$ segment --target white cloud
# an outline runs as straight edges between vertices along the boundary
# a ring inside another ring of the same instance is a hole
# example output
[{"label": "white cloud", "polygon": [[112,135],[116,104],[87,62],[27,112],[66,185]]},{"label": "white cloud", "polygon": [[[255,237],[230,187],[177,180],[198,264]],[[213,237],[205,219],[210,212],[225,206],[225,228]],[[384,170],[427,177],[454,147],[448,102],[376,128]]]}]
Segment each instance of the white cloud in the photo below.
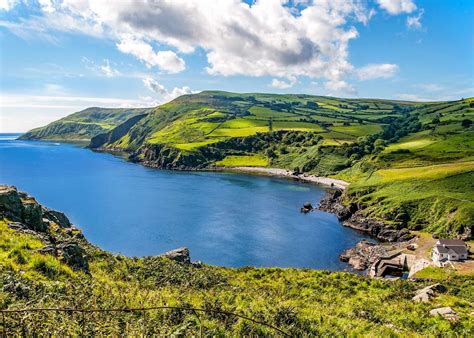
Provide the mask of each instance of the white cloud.
[{"label": "white cloud", "polygon": [[39,3],[42,10],[43,11],[47,13],[51,13],[55,11],[55,9],[51,0],[38,0]]},{"label": "white cloud", "polygon": [[117,47],[121,52],[130,54],[134,56],[145,63],[147,67],[157,66],[161,69],[169,73],[177,73],[183,71],[185,68],[185,61],[172,51],[159,51],[155,53],[151,45],[139,40],[130,39],[126,39],[118,43]]},{"label": "white cloud", "polygon": [[376,1],[382,9],[386,10],[389,14],[393,15],[397,15],[403,13],[412,13],[417,7],[415,3],[411,0],[376,0]]},{"label": "white cloud", "polygon": [[393,77],[397,73],[399,69],[398,65],[394,64],[369,64],[365,66],[356,70],[355,73],[359,80],[371,80],[380,78],[384,78],[384,79]]},{"label": "white cloud", "polygon": [[284,89],[290,88],[296,84],[297,83],[297,79],[295,77],[291,77],[286,81],[278,79],[272,79],[271,86],[275,88]]},{"label": "white cloud", "polygon": [[406,23],[408,28],[415,29],[420,29],[422,28],[421,19],[424,13],[424,11],[422,8],[417,15],[407,17],[407,19]]},{"label": "white cloud", "polygon": [[18,0],[0,0],[0,10],[3,10],[8,11],[12,9],[18,2]]},{"label": "white cloud", "polygon": [[[239,0],[175,0],[171,1],[131,0],[56,0],[47,2],[43,15],[10,21],[0,21],[0,25],[22,35],[41,34],[45,38],[53,40],[58,36],[54,31],[61,31],[87,34],[115,41],[118,49],[139,59],[148,67],[159,67],[163,72],[176,73],[183,71],[187,67],[181,55],[197,51],[206,53],[208,64],[205,69],[210,75],[232,76],[236,75],[253,76],[270,76],[278,80],[274,83],[279,86],[291,83],[280,79],[306,77],[327,82],[327,87],[353,91],[346,80],[354,71],[349,59],[349,42],[359,36],[355,24],[367,24],[376,11],[363,0],[323,0],[311,1],[257,0],[249,4]],[[411,0],[377,0],[381,8],[392,14],[409,13],[417,8]]]},{"label": "white cloud", "polygon": [[145,87],[146,87],[150,90],[156,93],[161,94],[166,94],[167,92],[165,87],[152,78],[145,78],[142,80]]},{"label": "white cloud", "polygon": [[117,70],[111,67],[110,62],[108,59],[104,59],[104,65],[100,66],[100,69],[101,73],[107,77],[114,77],[120,75],[120,72]]},{"label": "white cloud", "polygon": [[[341,80],[337,81],[337,80],[333,81],[329,81],[324,84],[325,88],[333,92],[339,93],[342,92],[347,93],[353,95],[357,95],[357,90],[351,85],[345,81]],[[333,95],[335,94],[331,93],[327,95]]]},{"label": "white cloud", "polygon": [[186,86],[180,87],[174,87],[170,92],[162,85],[152,78],[148,77],[143,79],[142,80],[144,85],[150,90],[158,94],[162,97],[161,103],[170,101],[177,97],[182,95],[195,93],[197,91],[192,91],[190,87]]},{"label": "white cloud", "polygon": [[423,84],[419,84],[415,86],[422,89],[425,91],[440,91],[444,89],[444,87],[438,84],[434,83],[427,83]]},{"label": "white cloud", "polygon": [[33,16],[18,23],[4,22],[0,24],[25,36],[40,31],[37,27],[43,27],[43,37],[53,39],[55,35],[47,36],[48,29],[88,34],[114,40],[121,51],[133,55],[150,67],[156,66],[166,72],[175,73],[185,70],[185,62],[178,54],[191,53],[198,49],[205,52],[208,62],[207,73],[214,75],[270,76],[276,78],[286,78],[304,76],[315,79],[320,78],[333,84],[344,82],[344,78],[352,72],[353,66],[349,63],[348,43],[359,35],[353,24],[359,23],[366,24],[374,13],[373,9],[367,8],[361,0],[339,0],[297,1],[298,5],[281,0],[258,0],[250,5],[239,0],[176,0],[172,1],[96,0],[60,0],[51,2],[55,10],[44,12],[42,16]]}]

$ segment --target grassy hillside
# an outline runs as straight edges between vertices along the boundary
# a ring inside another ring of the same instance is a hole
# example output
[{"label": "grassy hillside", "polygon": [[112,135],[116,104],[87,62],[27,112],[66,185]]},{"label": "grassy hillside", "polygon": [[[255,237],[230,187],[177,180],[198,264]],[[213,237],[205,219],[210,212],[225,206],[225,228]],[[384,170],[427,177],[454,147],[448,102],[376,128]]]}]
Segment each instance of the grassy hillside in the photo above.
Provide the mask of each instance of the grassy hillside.
[{"label": "grassy hillside", "polygon": [[213,91],[206,91],[198,94],[182,96],[164,105],[157,107],[149,117],[133,127],[127,135],[109,146],[136,149],[144,144],[165,144],[184,151],[188,151],[236,137],[244,137],[266,132],[284,130],[314,132],[319,134],[327,144],[338,144],[354,142],[358,137],[372,134],[380,131],[383,124],[389,122],[400,115],[404,108],[414,106],[411,102],[359,99],[343,99],[305,95],[243,94]]},{"label": "grassy hillside", "polygon": [[404,226],[414,229],[424,229],[447,236],[455,236],[460,233],[472,238],[474,219],[474,132],[473,126],[462,125],[463,120],[474,120],[474,112],[472,99],[450,103],[440,103],[418,108],[414,113],[422,124],[421,130],[407,135],[384,146],[380,151],[363,158],[350,168],[335,175],[353,182],[348,190],[349,199],[365,206],[366,214],[390,221],[398,221]]},{"label": "grassy hillside", "polygon": [[368,216],[413,229],[424,229],[447,236],[462,234],[467,238],[472,237],[474,220],[473,190],[474,129],[468,122],[474,120],[474,101],[470,99],[448,102],[436,102],[420,103],[400,101],[367,99],[345,99],[303,95],[245,94],[209,91],[191,95],[185,95],[155,109],[148,115],[115,138],[102,138],[112,140],[99,145],[103,148],[120,148],[135,151],[131,159],[156,167],[176,169],[201,168],[212,166],[264,166],[284,168],[312,174],[339,177],[352,183],[345,200],[358,203]]},{"label": "grassy hillside", "polygon": [[[196,307],[208,311],[203,313],[174,309],[145,312],[87,313],[83,314],[68,312],[17,313],[5,316],[7,335],[97,336],[118,336],[165,335],[188,336],[202,334],[208,336],[273,336],[277,333],[273,329],[244,320],[211,311],[227,311],[237,313],[276,326],[292,336],[310,335],[351,336],[425,336],[450,335],[469,336],[474,329],[472,318],[474,298],[474,284],[471,278],[455,276],[442,282],[448,291],[437,294],[429,303],[416,303],[411,300],[417,290],[429,284],[404,281],[390,281],[374,279],[349,273],[299,269],[251,268],[230,269],[199,264],[179,263],[166,258],[155,257],[131,258],[111,254],[89,244],[78,230],[71,227],[65,219],[39,206],[33,198],[21,194],[19,203],[17,191],[0,187],[0,303],[1,309],[48,308],[98,309],[155,307],[165,305],[187,308]],[[450,305],[459,316],[459,321],[452,321],[428,314],[431,309]],[[23,230],[12,230],[9,225],[12,219],[28,227]],[[77,248],[68,255],[64,255],[64,244],[73,245]],[[0,319],[0,333],[4,330]]]},{"label": "grassy hillside", "polygon": [[136,115],[147,113],[150,109],[142,108],[135,109],[121,108],[104,108],[92,107],[70,115],[57,121],[51,123],[46,126],[34,129],[21,136],[21,139],[67,140],[85,140],[89,141],[92,137],[112,129]]}]

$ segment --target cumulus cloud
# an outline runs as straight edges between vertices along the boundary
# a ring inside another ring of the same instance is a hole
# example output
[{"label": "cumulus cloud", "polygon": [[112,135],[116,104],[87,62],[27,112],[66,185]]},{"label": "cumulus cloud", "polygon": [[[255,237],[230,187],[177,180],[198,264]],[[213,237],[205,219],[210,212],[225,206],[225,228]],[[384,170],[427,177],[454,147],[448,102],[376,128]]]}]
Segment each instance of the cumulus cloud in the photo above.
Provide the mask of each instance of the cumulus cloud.
[{"label": "cumulus cloud", "polygon": [[397,73],[399,69],[398,65],[394,64],[369,64],[361,68],[357,69],[355,73],[359,80],[371,80],[381,78],[391,78]]},{"label": "cumulus cloud", "polygon": [[0,10],[8,11],[12,9],[18,2],[17,0],[0,0]]},{"label": "cumulus cloud", "polygon": [[417,7],[413,1],[411,0],[376,0],[380,7],[392,15],[397,15],[403,13],[411,13],[417,9]]},{"label": "cumulus cloud", "polygon": [[277,79],[272,79],[271,86],[275,88],[284,89],[290,88],[296,84],[297,83],[297,79],[295,77],[291,77],[288,81]]},{"label": "cumulus cloud", "polygon": [[55,9],[51,0],[38,0],[40,6],[43,12],[50,13],[55,11]]},{"label": "cumulus cloud", "polygon": [[143,79],[142,80],[144,85],[150,90],[159,94],[166,94],[167,92],[165,87],[152,78],[145,78]]},{"label": "cumulus cloud", "polygon": [[190,87],[186,86],[180,87],[175,87],[169,92],[163,85],[159,83],[153,78],[148,77],[142,79],[143,84],[150,90],[162,96],[162,100],[159,102],[167,102],[173,100],[173,99],[182,95],[195,93],[195,91],[192,91]]},{"label": "cumulus cloud", "polygon": [[[171,1],[99,0],[59,0],[47,2],[42,16],[33,16],[15,27],[9,23],[8,28],[25,31],[29,25],[70,32],[79,32],[113,40],[120,51],[132,55],[149,67],[157,67],[167,73],[179,73],[187,67],[181,55],[201,51],[205,53],[208,64],[205,70],[212,75],[231,76],[235,75],[256,76],[270,76],[277,80],[271,82],[280,88],[291,83],[281,79],[297,78],[302,76],[325,81],[326,87],[341,90],[352,90],[346,79],[354,71],[349,59],[348,45],[351,40],[359,37],[355,24],[366,24],[375,12],[366,2],[357,0],[327,0],[309,1],[257,0],[249,4],[239,0],[175,0]],[[377,0],[379,6],[391,14],[410,13],[417,8],[411,0]]]},{"label": "cumulus cloud", "polygon": [[157,66],[161,69],[169,73],[177,73],[183,71],[185,68],[185,61],[172,51],[162,51],[154,52],[152,46],[142,41],[133,39],[126,39],[117,44],[119,50],[124,53],[130,54],[134,56],[145,63],[147,67]]}]

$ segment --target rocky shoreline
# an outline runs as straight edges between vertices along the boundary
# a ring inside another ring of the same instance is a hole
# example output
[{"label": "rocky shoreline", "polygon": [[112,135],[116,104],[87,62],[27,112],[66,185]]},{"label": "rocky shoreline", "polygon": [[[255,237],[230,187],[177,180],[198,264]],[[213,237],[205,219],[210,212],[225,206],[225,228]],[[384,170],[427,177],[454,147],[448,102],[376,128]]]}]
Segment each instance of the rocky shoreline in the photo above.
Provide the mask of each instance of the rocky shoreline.
[{"label": "rocky shoreline", "polygon": [[[398,229],[395,225],[387,224],[378,220],[364,216],[361,208],[353,202],[346,206],[341,202],[342,194],[341,190],[333,190],[327,192],[326,196],[321,200],[318,209],[323,211],[330,212],[336,215],[343,225],[365,233],[374,238],[382,242],[397,243],[406,243],[416,237],[406,229]],[[343,252],[340,256],[340,260],[346,262],[355,269],[361,271],[365,270],[381,258],[388,254],[387,247],[383,244],[376,244],[363,240],[354,247]]]},{"label": "rocky shoreline", "polygon": [[328,191],[325,197],[320,201],[319,210],[334,213],[341,222],[346,226],[365,233],[383,242],[402,242],[410,240],[415,236],[406,229],[399,229],[394,225],[385,223],[375,219],[367,217],[363,214],[362,209],[356,203],[351,203],[346,206],[341,202],[342,192],[339,190],[334,190],[332,191]]}]

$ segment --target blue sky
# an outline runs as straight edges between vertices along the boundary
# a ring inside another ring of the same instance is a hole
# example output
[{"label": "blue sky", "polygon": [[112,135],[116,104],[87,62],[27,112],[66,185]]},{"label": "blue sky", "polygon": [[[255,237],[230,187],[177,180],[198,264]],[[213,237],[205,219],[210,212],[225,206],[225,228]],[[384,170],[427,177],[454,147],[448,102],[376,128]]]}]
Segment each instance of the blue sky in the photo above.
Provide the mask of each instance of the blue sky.
[{"label": "blue sky", "polygon": [[417,100],[451,100],[474,95],[474,0],[384,0],[362,1],[337,0],[293,1],[267,0],[242,2],[238,0],[200,1],[183,0],[165,1],[125,0],[0,0],[0,53],[1,91],[0,132],[21,132],[90,106],[117,107],[155,106],[179,95],[209,89],[249,92],[301,93],[350,97],[366,97]]}]

